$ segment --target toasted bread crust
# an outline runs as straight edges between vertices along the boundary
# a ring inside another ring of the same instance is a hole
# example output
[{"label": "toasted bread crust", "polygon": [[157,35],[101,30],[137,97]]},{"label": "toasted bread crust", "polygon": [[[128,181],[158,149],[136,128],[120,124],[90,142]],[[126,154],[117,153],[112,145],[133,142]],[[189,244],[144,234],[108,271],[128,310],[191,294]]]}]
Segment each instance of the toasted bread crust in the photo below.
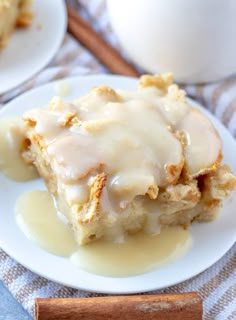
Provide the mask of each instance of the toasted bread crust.
[{"label": "toasted bread crust", "polygon": [[100,213],[100,205],[103,188],[105,187],[105,182],[106,184],[107,177],[105,173],[102,173],[95,176],[92,183],[90,187],[90,192],[89,201],[78,210],[78,222],[83,224],[87,224],[98,218],[98,217]]}]

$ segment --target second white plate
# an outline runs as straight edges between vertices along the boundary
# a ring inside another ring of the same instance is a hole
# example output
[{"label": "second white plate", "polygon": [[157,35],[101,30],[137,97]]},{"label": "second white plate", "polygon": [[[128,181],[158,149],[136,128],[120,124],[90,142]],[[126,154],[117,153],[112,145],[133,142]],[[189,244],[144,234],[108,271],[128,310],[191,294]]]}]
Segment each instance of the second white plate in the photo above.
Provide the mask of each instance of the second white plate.
[{"label": "second white plate", "polygon": [[33,0],[33,11],[34,17],[32,26],[25,29],[18,29],[13,33],[8,42],[6,48],[0,50],[0,95],[14,88],[30,78],[43,68],[53,57],[59,48],[65,35],[67,20],[65,4],[63,0]]},{"label": "second white plate", "polygon": [[[43,250],[28,240],[19,228],[15,220],[14,205],[18,197],[26,191],[46,188],[41,180],[24,183],[17,183],[8,179],[0,174],[0,246],[10,255],[19,262],[34,272],[47,278],[65,285],[86,290],[106,293],[121,294],[144,292],[170,286],[190,278],[207,269],[227,252],[236,240],[236,221],[235,216],[236,198],[234,193],[232,198],[224,203],[218,219],[210,223],[192,224],[191,229],[193,240],[193,246],[186,255],[173,263],[144,274],[122,278],[98,276],[80,269],[71,263],[69,259],[56,256]],[[53,96],[59,94],[55,90],[55,83],[51,83],[26,93],[8,104],[0,114],[0,118],[21,116],[23,112],[29,109],[46,105]],[[133,89],[136,85],[138,80],[116,76],[97,76],[86,76],[67,79],[66,81],[70,88],[70,95],[65,99],[70,100],[87,93],[95,86],[107,84],[115,88]],[[211,120],[222,137],[223,144],[224,162],[230,165],[234,173],[236,173],[236,164],[235,160],[236,148],[235,141],[219,121],[202,108],[192,101],[194,105],[204,112]]]}]

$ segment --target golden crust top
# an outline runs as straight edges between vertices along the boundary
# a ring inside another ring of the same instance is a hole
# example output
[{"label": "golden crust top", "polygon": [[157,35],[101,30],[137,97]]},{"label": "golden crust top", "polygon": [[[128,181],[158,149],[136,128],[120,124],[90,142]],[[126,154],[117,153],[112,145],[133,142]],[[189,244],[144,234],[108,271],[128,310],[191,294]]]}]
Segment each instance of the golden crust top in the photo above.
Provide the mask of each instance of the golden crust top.
[{"label": "golden crust top", "polygon": [[170,73],[164,73],[166,74],[158,75],[142,75],[140,78],[139,83],[139,87],[142,88],[153,86],[156,87],[161,90],[166,89],[172,84],[173,80],[173,75]]}]

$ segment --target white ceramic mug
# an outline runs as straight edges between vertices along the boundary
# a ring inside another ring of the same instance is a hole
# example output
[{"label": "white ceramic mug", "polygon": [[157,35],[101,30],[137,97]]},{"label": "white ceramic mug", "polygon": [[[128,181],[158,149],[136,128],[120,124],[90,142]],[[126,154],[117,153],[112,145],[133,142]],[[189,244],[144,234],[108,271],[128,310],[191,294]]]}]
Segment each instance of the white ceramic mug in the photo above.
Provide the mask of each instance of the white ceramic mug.
[{"label": "white ceramic mug", "polygon": [[136,63],[147,71],[153,73],[158,73],[170,71],[174,73],[175,80],[186,83],[195,83],[215,81],[232,74],[236,72],[236,0],[107,0],[108,10],[112,26],[118,37],[122,46],[135,63]]}]

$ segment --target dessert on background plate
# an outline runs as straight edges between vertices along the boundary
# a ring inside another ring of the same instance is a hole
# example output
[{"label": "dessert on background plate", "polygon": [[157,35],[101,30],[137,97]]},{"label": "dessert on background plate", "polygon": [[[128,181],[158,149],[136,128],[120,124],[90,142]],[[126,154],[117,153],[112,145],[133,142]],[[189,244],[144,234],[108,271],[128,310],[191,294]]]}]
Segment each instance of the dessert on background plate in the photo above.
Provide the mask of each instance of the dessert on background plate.
[{"label": "dessert on background plate", "polygon": [[[0,95],[16,87],[34,76],[44,67],[49,63],[56,53],[61,45],[65,35],[67,22],[67,18],[65,4],[65,0],[33,0],[32,2],[29,0],[0,0]],[[17,28],[14,33],[15,26]]]},{"label": "dessert on background plate", "polygon": [[70,103],[55,96],[46,108],[30,110],[23,115],[25,138],[21,148],[23,157],[27,163],[34,164],[54,198],[57,209],[67,218],[73,230],[76,241],[81,245],[103,238],[117,242],[123,242],[126,234],[132,234],[142,230],[151,234],[158,233],[162,225],[180,225],[186,227],[193,221],[210,221],[216,217],[222,202],[236,187],[236,180],[228,166],[222,163],[222,150],[221,139],[212,124],[198,109],[191,107],[185,96],[185,92],[172,83],[171,73],[160,76],[143,75],[140,79],[138,89],[133,91],[115,90],[107,86],[95,87],[88,95]]},{"label": "dessert on background plate", "polygon": [[31,6],[32,0],[0,0],[0,48],[4,47],[7,43],[9,37],[13,30],[17,27],[26,27],[30,26],[32,21],[32,17]]}]

